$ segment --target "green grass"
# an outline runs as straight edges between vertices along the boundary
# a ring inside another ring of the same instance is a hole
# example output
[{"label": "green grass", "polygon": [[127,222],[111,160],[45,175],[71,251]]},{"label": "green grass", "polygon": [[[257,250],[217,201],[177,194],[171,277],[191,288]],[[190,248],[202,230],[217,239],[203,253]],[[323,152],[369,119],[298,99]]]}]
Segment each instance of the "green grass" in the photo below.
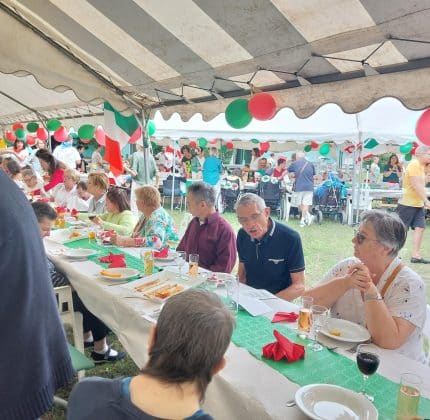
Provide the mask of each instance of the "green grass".
[{"label": "green grass", "polygon": [[[306,264],[306,287],[310,287],[317,283],[330,268],[340,260],[353,255],[353,247],[351,241],[353,234],[352,227],[329,220],[324,220],[320,226],[316,224],[300,229],[298,219],[290,219],[287,224],[301,234]],[[86,372],[86,376],[100,376],[110,378],[121,376],[130,376],[138,374],[138,369],[130,357],[126,356],[125,360],[112,364],[104,364]],[[430,265],[409,263],[412,245],[411,239],[412,235],[408,235],[408,239],[400,254],[406,263],[422,276],[427,286],[427,302],[430,303]],[[423,242],[423,256],[430,259],[430,227],[428,222],[428,227],[425,231]],[[54,408],[43,417],[47,420],[56,420],[65,419],[65,415],[62,409]],[[236,232],[240,227],[234,214],[226,212],[223,216],[229,221]],[[111,334],[109,340],[115,349],[123,349],[115,335]],[[184,214],[174,210],[172,215],[179,226]],[[59,397],[67,398],[72,387],[67,387],[58,392]]]}]

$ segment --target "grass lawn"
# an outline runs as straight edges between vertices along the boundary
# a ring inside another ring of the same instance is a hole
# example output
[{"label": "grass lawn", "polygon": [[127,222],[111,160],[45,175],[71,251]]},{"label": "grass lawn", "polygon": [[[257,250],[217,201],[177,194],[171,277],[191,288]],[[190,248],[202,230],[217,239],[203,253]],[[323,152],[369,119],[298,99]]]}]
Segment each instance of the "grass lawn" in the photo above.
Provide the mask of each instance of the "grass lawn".
[{"label": "grass lawn", "polygon": [[[306,266],[306,287],[310,287],[317,283],[324,273],[338,261],[353,254],[353,247],[351,241],[353,234],[352,227],[328,220],[324,220],[320,226],[315,224],[305,228],[299,228],[299,219],[290,219],[288,225],[300,232],[304,250]],[[88,371],[86,376],[100,376],[109,378],[134,375],[139,371],[133,361],[127,356],[124,360],[113,364],[105,364]],[[430,303],[430,265],[418,264],[409,264],[412,244],[410,234],[406,243],[400,254],[406,263],[422,276],[427,286],[427,302]],[[430,225],[427,221],[428,228],[425,232],[422,249],[423,256],[430,259]],[[55,408],[43,417],[48,420],[66,419],[63,410]],[[240,227],[234,213],[227,213],[223,215],[231,224],[236,232]],[[174,210],[173,216],[179,227],[184,214]],[[114,348],[123,348],[113,333],[110,338]],[[71,386],[59,391],[58,395],[67,399]]]}]

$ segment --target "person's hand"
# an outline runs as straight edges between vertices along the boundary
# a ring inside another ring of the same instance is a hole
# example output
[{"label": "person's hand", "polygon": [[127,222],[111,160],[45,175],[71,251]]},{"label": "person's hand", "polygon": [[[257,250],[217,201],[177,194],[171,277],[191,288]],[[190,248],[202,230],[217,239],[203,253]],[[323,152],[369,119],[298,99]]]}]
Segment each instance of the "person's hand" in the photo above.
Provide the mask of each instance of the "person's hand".
[{"label": "person's hand", "polygon": [[94,217],[90,219],[92,223],[93,223],[100,226],[102,225],[102,219],[100,219],[100,218],[96,216],[97,217]]},{"label": "person's hand", "polygon": [[113,232],[110,237],[111,242],[113,245],[120,246],[124,246],[125,244],[125,238],[118,235],[117,232]]},{"label": "person's hand", "polygon": [[362,263],[358,263],[353,265],[350,269],[348,274],[344,277],[347,282],[349,288],[353,288],[357,289],[361,292],[366,292],[373,284],[372,280],[372,276],[369,271],[367,267]]}]

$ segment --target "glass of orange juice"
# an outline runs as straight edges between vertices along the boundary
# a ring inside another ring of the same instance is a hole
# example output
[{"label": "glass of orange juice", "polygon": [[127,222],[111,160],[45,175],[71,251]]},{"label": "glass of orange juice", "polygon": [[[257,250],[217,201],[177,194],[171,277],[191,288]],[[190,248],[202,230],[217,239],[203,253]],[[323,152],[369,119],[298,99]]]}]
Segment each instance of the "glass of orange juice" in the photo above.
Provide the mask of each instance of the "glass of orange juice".
[{"label": "glass of orange juice", "polygon": [[189,275],[193,277],[197,276],[198,274],[198,269],[199,255],[197,254],[189,254]]}]

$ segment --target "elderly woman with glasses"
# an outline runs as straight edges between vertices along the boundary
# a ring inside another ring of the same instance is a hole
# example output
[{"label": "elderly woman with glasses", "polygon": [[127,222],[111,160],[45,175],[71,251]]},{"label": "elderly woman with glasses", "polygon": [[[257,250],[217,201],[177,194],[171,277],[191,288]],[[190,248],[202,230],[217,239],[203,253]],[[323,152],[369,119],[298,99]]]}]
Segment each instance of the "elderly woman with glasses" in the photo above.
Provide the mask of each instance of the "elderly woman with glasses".
[{"label": "elderly woman with glasses", "polygon": [[354,248],[354,257],[343,260],[330,270],[316,287],[305,292],[304,295],[313,297],[314,303],[331,309],[332,317],[344,319],[366,326],[374,343],[383,348],[393,349],[413,359],[424,362],[422,331],[426,317],[426,297],[424,282],[417,273],[404,265],[398,255],[406,240],[406,229],[398,215],[378,210],[364,212],[359,228],[352,241]]}]

